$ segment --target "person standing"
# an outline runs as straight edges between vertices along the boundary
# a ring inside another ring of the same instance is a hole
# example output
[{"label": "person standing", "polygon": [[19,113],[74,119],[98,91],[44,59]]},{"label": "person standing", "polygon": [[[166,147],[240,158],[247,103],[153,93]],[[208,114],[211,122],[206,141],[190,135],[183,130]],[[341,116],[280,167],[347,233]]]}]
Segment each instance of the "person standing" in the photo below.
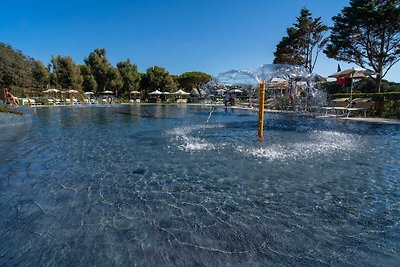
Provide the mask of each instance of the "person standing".
[{"label": "person standing", "polygon": [[228,94],[225,94],[224,99],[224,103],[226,108],[228,106],[229,98]]}]

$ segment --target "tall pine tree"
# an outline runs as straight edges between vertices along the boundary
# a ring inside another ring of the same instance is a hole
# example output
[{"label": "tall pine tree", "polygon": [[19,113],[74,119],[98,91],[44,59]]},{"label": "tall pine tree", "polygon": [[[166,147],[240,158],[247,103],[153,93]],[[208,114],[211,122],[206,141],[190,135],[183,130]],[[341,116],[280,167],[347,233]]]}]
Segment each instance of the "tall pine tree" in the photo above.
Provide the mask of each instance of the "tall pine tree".
[{"label": "tall pine tree", "polygon": [[308,9],[304,8],[301,11],[299,16],[293,26],[287,29],[287,36],[283,37],[281,41],[277,45],[276,50],[274,53],[274,64],[295,64],[304,66],[311,74],[318,59],[319,54],[326,44],[327,40],[324,36],[328,28],[328,27],[321,22],[321,17],[313,18],[311,13]]}]

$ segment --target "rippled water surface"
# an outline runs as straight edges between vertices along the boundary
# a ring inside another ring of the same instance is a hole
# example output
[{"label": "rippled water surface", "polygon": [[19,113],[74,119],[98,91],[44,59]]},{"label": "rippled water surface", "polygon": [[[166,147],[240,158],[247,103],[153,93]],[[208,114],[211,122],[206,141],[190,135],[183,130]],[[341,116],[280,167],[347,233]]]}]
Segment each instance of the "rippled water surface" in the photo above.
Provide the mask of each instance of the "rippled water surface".
[{"label": "rippled water surface", "polygon": [[264,143],[256,142],[257,114],[251,111],[187,106],[137,105],[138,106],[37,108],[30,126],[11,133],[3,129],[0,133],[0,266],[95,266],[129,265],[150,266],[197,266],[312,265],[396,266],[400,261],[400,126],[357,123],[280,114],[267,114]]}]

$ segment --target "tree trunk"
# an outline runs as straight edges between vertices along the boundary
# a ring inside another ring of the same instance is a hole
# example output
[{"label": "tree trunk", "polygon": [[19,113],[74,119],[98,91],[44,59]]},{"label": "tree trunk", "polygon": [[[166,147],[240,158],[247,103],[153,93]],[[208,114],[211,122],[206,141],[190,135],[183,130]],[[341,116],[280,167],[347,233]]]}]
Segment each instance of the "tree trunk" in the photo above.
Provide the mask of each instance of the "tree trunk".
[{"label": "tree trunk", "polygon": [[381,81],[382,79],[380,74],[379,73],[376,77],[375,90],[376,92],[381,93]]}]

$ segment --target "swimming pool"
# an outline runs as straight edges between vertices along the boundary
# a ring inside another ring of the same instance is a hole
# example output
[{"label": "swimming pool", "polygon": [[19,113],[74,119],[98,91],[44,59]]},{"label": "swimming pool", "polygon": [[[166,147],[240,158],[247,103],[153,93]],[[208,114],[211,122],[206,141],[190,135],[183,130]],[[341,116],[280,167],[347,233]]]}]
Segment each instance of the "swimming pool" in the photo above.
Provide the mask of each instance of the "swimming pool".
[{"label": "swimming pool", "polygon": [[69,107],[37,108],[31,125],[14,134],[0,132],[0,230],[0,265],[34,266],[43,265],[99,266],[122,265],[171,266],[204,265],[208,266],[299,265],[395,265],[400,261],[400,126],[372,124],[320,119],[289,114],[266,114],[265,142],[257,142],[257,116],[255,112],[235,109],[222,109],[198,106],[133,105],[106,107]]}]

